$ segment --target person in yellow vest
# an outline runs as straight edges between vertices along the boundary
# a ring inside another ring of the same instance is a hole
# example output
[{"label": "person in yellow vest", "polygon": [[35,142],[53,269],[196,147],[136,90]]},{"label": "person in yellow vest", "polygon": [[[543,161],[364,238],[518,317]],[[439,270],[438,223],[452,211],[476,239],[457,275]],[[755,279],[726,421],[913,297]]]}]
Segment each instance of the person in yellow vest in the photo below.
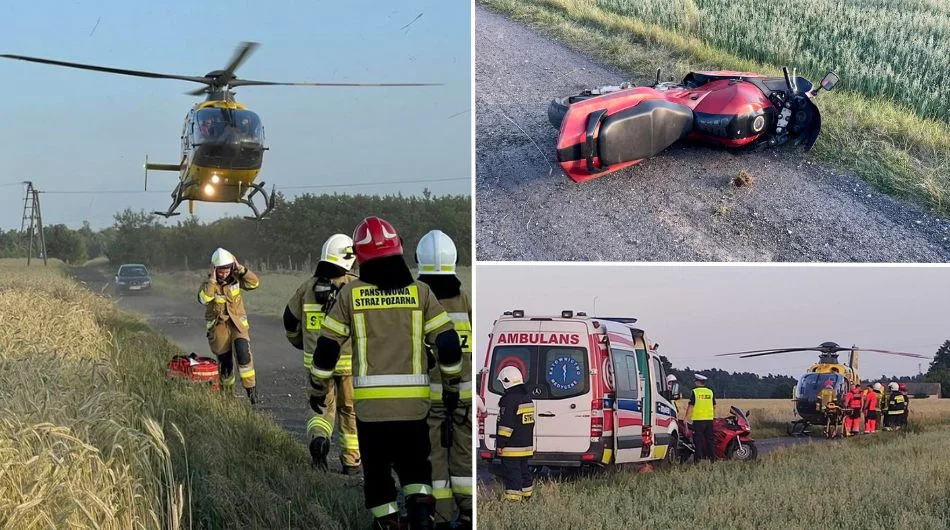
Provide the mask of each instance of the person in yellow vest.
[{"label": "person in yellow vest", "polygon": [[232,395],[235,382],[233,370],[235,356],[241,381],[251,404],[256,404],[258,400],[255,372],[250,347],[249,324],[241,290],[250,291],[259,288],[259,278],[246,267],[240,264],[233,254],[222,248],[217,248],[211,258],[211,268],[209,276],[200,286],[197,296],[199,303],[205,306],[206,334],[211,351],[217,356],[221,383],[226,394]]},{"label": "person in yellow vest", "polygon": [[472,393],[471,368],[472,334],[471,317],[472,309],[469,297],[461,288],[461,283],[456,274],[457,250],[451,238],[440,230],[432,230],[423,236],[417,245],[416,260],[419,270],[418,280],[427,284],[453,321],[462,349],[462,369],[459,392],[460,402],[448,404],[442,401],[442,385],[439,370],[434,365],[430,371],[430,397],[432,404],[428,420],[430,430],[433,494],[436,499],[436,528],[454,528],[451,524],[457,503],[461,528],[472,528],[472,433],[471,400]]},{"label": "person in yellow vest", "polygon": [[818,392],[817,396],[816,409],[824,414],[826,423],[824,432],[825,438],[834,438],[838,436],[838,428],[840,424],[841,410],[837,402],[836,395],[834,388],[834,381],[830,379],[825,381],[822,389]]},{"label": "person in yellow vest", "polygon": [[[284,311],[283,320],[288,340],[297,348],[303,350],[304,366],[309,377],[313,354],[325,315],[331,308],[341,287],[355,279],[355,275],[350,274],[355,261],[351,238],[343,234],[333,234],[322,246],[320,259],[313,276],[302,283],[289,301]],[[351,349],[349,341],[343,344],[326,397],[326,409],[324,414],[313,414],[307,424],[307,432],[311,436],[310,449],[314,467],[323,471],[328,470],[327,457],[337,415],[339,420],[342,450],[340,458],[342,474],[357,475],[360,469],[360,459],[355,412],[353,404],[353,387],[351,367]]]},{"label": "person in yellow vest", "polygon": [[713,421],[715,414],[716,399],[712,390],[706,386],[707,377],[698,373],[694,375],[695,387],[692,391],[690,399],[685,412],[685,418],[692,422],[693,440],[696,450],[695,458],[697,462],[704,459],[715,461],[715,453],[713,439]]},{"label": "person in yellow vest", "polygon": [[427,284],[414,280],[403,256],[402,242],[392,225],[377,217],[368,217],[357,226],[353,235],[354,249],[361,277],[343,286],[324,320],[311,367],[311,408],[320,415],[323,411],[328,387],[340,355],[340,346],[351,339],[353,355],[354,394],[358,439],[363,467],[365,504],[374,517],[374,529],[400,528],[399,507],[392,472],[396,472],[404,494],[409,528],[433,528],[435,499],[432,494],[429,429],[426,418],[431,408],[426,345],[435,345],[442,378],[443,402],[457,402],[462,368],[462,349],[451,319]]}]

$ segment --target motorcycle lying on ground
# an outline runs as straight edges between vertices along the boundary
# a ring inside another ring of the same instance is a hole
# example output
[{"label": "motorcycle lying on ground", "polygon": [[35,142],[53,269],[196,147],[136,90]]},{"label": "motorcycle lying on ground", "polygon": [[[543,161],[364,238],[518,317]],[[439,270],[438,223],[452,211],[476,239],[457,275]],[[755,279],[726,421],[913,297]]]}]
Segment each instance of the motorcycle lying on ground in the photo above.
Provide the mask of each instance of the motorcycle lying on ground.
[{"label": "motorcycle lying on ground", "polygon": [[[748,412],[744,412],[733,405],[730,409],[730,415],[724,418],[713,418],[713,443],[717,459],[725,459],[750,461],[757,459],[757,449],[751,434],[751,425],[748,419]],[[696,454],[696,450],[692,435],[692,430],[685,421],[678,419],[680,436],[677,440],[677,447],[676,454],[680,463],[684,463]]]},{"label": "motorcycle lying on ground", "polygon": [[820,89],[831,90],[838,81],[837,75],[830,71],[817,86],[783,67],[784,77],[770,77],[755,73],[727,71],[689,72],[681,83],[660,82],[660,69],[653,85],[639,87],[627,83],[590,89],[575,95],[556,99],[550,102],[548,109],[549,122],[560,131],[556,146],[556,157],[564,172],[574,181],[583,182],[635,164],[656,155],[679,140],[689,140],[736,149],[751,146],[776,146],[790,141],[808,151],[819,136],[821,125],[820,112],[814,101]]}]

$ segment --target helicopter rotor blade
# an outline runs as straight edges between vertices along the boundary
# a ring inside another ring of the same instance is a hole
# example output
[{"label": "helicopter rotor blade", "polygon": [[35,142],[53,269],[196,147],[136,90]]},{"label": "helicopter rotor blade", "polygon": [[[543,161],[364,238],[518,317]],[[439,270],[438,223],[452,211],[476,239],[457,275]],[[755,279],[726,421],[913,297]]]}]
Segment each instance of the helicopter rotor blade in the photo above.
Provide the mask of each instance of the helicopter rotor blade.
[{"label": "helicopter rotor blade", "polygon": [[230,80],[234,77],[234,73],[236,70],[260,44],[256,42],[243,42],[236,51],[232,58],[224,70],[223,76],[225,80]]},{"label": "helicopter rotor blade", "polygon": [[761,350],[756,350],[718,354],[714,356],[737,356],[735,355],[749,356],[768,355],[780,353],[785,353],[803,351],[812,351],[817,349],[813,347],[806,348],[776,348]]},{"label": "helicopter rotor blade", "polygon": [[902,356],[917,358],[928,359],[931,357],[914,353],[905,352],[901,352],[886,350],[875,349],[859,348],[852,348],[855,350],[861,352],[871,352]]},{"label": "helicopter rotor blade", "polygon": [[210,84],[210,80],[204,77],[189,76],[173,74],[167,74],[144,71],[131,70],[76,63],[47,59],[9,54],[0,54],[0,57],[12,59],[66,67],[133,76],[158,79],[174,79],[200,83],[205,84]]},{"label": "helicopter rotor blade", "polygon": [[300,86],[323,87],[398,87],[421,86],[443,86],[445,83],[328,83],[306,82],[276,82],[238,79],[230,83],[231,87],[243,86]]}]

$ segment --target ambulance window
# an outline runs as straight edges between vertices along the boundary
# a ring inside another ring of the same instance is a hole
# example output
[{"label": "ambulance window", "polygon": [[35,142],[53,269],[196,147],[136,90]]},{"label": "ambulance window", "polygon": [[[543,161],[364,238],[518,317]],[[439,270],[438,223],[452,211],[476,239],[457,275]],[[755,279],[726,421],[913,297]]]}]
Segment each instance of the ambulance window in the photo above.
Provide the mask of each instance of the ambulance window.
[{"label": "ambulance window", "polygon": [[658,358],[654,357],[650,361],[653,368],[654,380],[655,387],[658,393],[662,394],[665,390],[665,379],[663,375],[660,363]]},{"label": "ambulance window", "polygon": [[487,375],[490,377],[489,386],[490,391],[497,394],[504,394],[504,389],[500,381],[498,381],[498,376],[501,369],[507,366],[515,366],[521,371],[526,383],[531,386],[533,381],[534,371],[533,361],[537,348],[536,346],[501,346],[493,349],[491,370]]},{"label": "ambulance window", "polygon": [[635,353],[629,351],[613,348],[613,353],[616,369],[614,373],[618,395],[622,393],[631,394],[633,399],[637,399],[638,383],[638,378]]},{"label": "ambulance window", "polygon": [[553,399],[561,399],[585,394],[589,391],[590,381],[586,349],[566,347],[547,347],[541,346],[540,348],[544,372],[541,374],[546,384],[546,394],[542,398]]}]

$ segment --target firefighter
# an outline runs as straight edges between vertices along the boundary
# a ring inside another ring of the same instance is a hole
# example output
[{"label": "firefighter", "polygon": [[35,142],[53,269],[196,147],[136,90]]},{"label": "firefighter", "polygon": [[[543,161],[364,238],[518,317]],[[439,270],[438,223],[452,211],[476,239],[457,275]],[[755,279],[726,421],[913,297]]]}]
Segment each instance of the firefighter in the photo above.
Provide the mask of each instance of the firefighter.
[{"label": "firefighter", "polygon": [[[313,355],[324,317],[334,302],[342,286],[357,278],[350,273],[356,259],[352,247],[352,238],[343,234],[334,234],[322,246],[320,259],[313,276],[302,283],[285,307],[283,318],[288,340],[297,348],[303,350],[303,362],[309,376]],[[340,458],[342,474],[357,475],[360,468],[360,457],[356,426],[356,417],[353,405],[353,393],[351,344],[348,340],[342,345],[340,357],[334,369],[332,380],[328,382],[325,413],[321,415],[312,415],[307,424],[307,432],[311,436],[310,449],[314,467],[324,471],[328,470],[327,457],[337,415],[339,419],[342,450]]]},{"label": "firefighter", "polygon": [[674,412],[678,410],[677,401],[677,397],[679,393],[679,386],[677,378],[674,374],[669,374],[666,378],[666,389],[669,394],[671,403],[674,408]]},{"label": "firefighter", "polygon": [[865,434],[869,434],[876,433],[877,421],[879,415],[881,394],[883,387],[880,382],[876,382],[868,393],[864,404],[865,412]]},{"label": "firefighter", "polygon": [[534,453],[534,436],[535,410],[533,401],[528,394],[520,370],[513,366],[506,366],[499,371],[498,380],[505,391],[499,402],[499,411],[496,432],[496,453],[501,460],[504,472],[505,500],[516,502],[531,499],[533,492],[533,477],[528,464]]},{"label": "firefighter", "polygon": [[340,354],[340,345],[352,339],[354,397],[359,448],[362,460],[365,504],[374,516],[374,528],[400,528],[396,491],[392,476],[394,469],[401,483],[411,529],[434,528],[434,500],[432,494],[430,452],[427,418],[430,406],[426,343],[436,345],[443,386],[443,403],[459,402],[458,388],[462,366],[462,353],[459,339],[451,320],[427,285],[414,280],[403,258],[402,241],[391,224],[376,217],[368,217],[357,226],[353,235],[355,256],[360,270],[360,278],[344,285],[324,321],[317,342],[311,370],[311,408],[320,415],[326,406],[326,394]]},{"label": "firefighter", "polygon": [[884,419],[886,431],[900,429],[906,423],[907,401],[905,396],[900,390],[898,383],[892,381],[889,385],[890,395],[886,412]]},{"label": "firefighter", "polygon": [[219,367],[219,375],[223,386],[228,395],[232,395],[235,382],[233,370],[236,356],[241,382],[251,403],[256,405],[258,398],[252,354],[250,350],[249,324],[243,301],[242,290],[249,291],[259,288],[259,278],[246,267],[240,264],[232,254],[223,248],[217,248],[211,258],[212,267],[208,279],[203,282],[197,294],[199,302],[206,307],[206,334],[211,351],[217,356]]},{"label": "firefighter", "polygon": [[818,399],[816,405],[819,411],[823,413],[826,419],[825,430],[825,434],[826,438],[833,438],[838,436],[838,429],[840,422],[840,408],[837,403],[834,388],[834,381],[830,379],[826,380],[822,389],[818,394]]},{"label": "firefighter", "polygon": [[844,422],[845,437],[859,434],[861,429],[861,414],[863,407],[863,396],[860,382],[856,382],[846,394],[845,399],[846,414]]},{"label": "firefighter", "polygon": [[685,418],[692,423],[693,441],[696,448],[695,458],[697,462],[704,459],[716,460],[713,441],[713,421],[715,414],[716,399],[712,390],[706,386],[707,377],[698,373],[694,375],[695,387],[692,391],[690,399],[685,412]]},{"label": "firefighter", "polygon": [[904,410],[904,414],[899,417],[901,427],[906,427],[909,414],[909,407],[910,397],[907,392],[907,387],[905,383],[899,383],[899,391],[904,398],[905,405]]},{"label": "firefighter", "polygon": [[434,367],[429,371],[431,408],[428,421],[430,431],[433,494],[436,499],[436,516],[437,528],[448,528],[457,504],[459,512],[459,520],[465,528],[472,528],[472,481],[471,356],[472,347],[471,304],[469,297],[461,288],[461,283],[456,274],[457,250],[451,238],[440,230],[432,230],[423,236],[417,246],[415,258],[419,269],[418,280],[428,285],[453,322],[462,348],[462,376],[459,390],[460,402],[456,404],[443,403],[441,378],[438,368]]}]

